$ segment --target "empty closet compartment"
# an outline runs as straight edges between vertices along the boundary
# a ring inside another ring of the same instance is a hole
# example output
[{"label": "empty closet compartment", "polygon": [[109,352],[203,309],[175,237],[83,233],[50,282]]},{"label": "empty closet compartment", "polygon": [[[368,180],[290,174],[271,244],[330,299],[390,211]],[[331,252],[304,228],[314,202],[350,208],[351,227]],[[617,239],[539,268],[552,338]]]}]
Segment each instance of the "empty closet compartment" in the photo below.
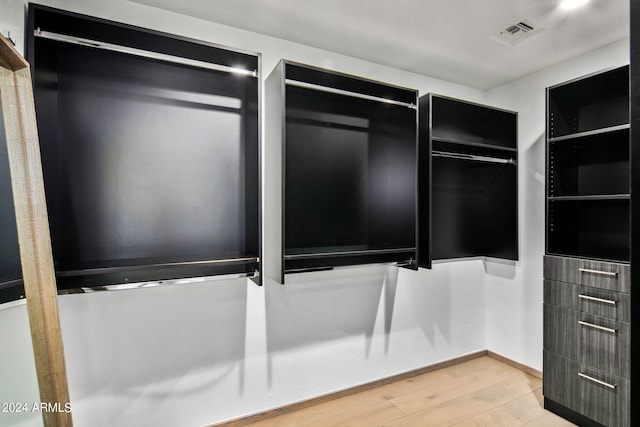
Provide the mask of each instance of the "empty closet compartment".
[{"label": "empty closet compartment", "polygon": [[419,258],[421,266],[430,267],[430,261],[481,256],[514,260],[518,259],[517,146],[517,113],[432,94],[420,98],[421,153],[420,184],[420,228],[421,242],[430,233],[431,247],[429,256],[422,250]]},{"label": "empty closet compartment", "polygon": [[60,289],[200,276],[239,274],[252,276],[259,271],[260,239],[259,207],[260,185],[258,127],[258,56],[108,21],[39,6],[30,5],[28,55],[32,67],[45,187],[57,278]]},{"label": "empty closet compartment", "polygon": [[629,128],[575,138],[549,140],[549,197],[586,195],[629,194],[630,190],[629,177],[630,173],[629,152]]},{"label": "empty closet compartment", "polygon": [[431,127],[432,139],[461,143],[467,145],[479,145],[496,146],[510,148],[516,148],[515,142],[517,137],[517,122],[514,118],[514,113],[477,104],[437,95],[432,95],[430,112],[431,116]]},{"label": "empty closet compartment", "polygon": [[574,81],[548,88],[548,137],[553,138],[600,129],[629,124],[629,67],[625,66],[594,75],[583,77]]},{"label": "empty closet compartment", "polygon": [[417,118],[417,92],[334,72],[285,61],[280,66],[283,78],[284,91],[283,240],[284,272],[292,272],[309,269],[379,262],[397,262],[413,266],[416,258]]},{"label": "empty closet compartment", "polygon": [[566,200],[548,200],[548,217],[547,254],[584,257],[609,261],[629,261],[630,222],[629,217],[629,196],[624,197],[600,199],[596,196],[592,199]]},{"label": "empty closet compartment", "polygon": [[[503,152],[497,153],[493,150],[469,150],[455,146],[449,147],[434,143],[432,154],[432,253],[433,259],[441,259],[482,256],[510,259],[517,259],[517,173],[513,158],[505,157]],[[475,151],[473,155],[464,152]]]}]

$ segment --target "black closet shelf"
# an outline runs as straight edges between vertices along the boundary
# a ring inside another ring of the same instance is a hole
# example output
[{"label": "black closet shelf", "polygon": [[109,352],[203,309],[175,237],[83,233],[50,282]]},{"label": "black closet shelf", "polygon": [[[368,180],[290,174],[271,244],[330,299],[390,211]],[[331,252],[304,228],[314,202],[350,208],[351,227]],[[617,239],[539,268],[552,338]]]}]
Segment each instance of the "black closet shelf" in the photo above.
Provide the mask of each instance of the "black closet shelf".
[{"label": "black closet shelf", "polygon": [[115,265],[95,268],[95,267],[84,269],[62,270],[57,270],[55,274],[59,277],[70,277],[91,274],[100,274],[114,272],[128,271],[172,267],[209,266],[240,265],[256,263],[260,261],[260,257],[242,257],[240,258],[234,258],[176,262],[154,263],[147,264],[125,265]]},{"label": "black closet shelf", "polygon": [[[102,290],[121,289],[120,284],[127,288],[136,283],[173,281],[186,279],[191,280],[197,278],[210,278],[217,276],[241,275],[245,277],[260,277],[260,257],[247,257],[245,258],[236,258],[209,260],[176,262],[152,263],[143,264],[146,260],[134,264],[135,259],[127,264],[127,259],[117,265],[115,261],[109,265],[105,263],[98,267],[91,266],[87,268],[65,269],[56,270],[57,285],[59,293],[82,293],[87,292],[87,288],[98,287]],[[145,287],[142,285],[134,287]]]},{"label": "black closet shelf", "polygon": [[391,254],[415,251],[416,247],[408,247],[406,248],[380,249],[348,250],[342,251],[337,250],[329,252],[308,252],[296,254],[283,255],[285,260],[292,260],[314,258],[323,258],[358,255],[370,255]]},{"label": "black closet shelf", "polygon": [[612,194],[610,195],[593,195],[571,196],[552,196],[548,197],[548,200],[553,201],[587,201],[610,200],[630,200],[630,194]]},{"label": "black closet shelf", "polygon": [[552,256],[556,256],[567,257],[592,261],[611,262],[622,264],[630,264],[629,259],[624,259],[616,257],[606,257],[585,255],[581,255],[570,252],[547,251],[546,255]]},{"label": "black closet shelf", "polygon": [[604,135],[613,133],[621,131],[630,130],[630,124],[623,124],[614,126],[603,128],[582,132],[574,133],[557,137],[549,138],[548,140],[550,143],[571,140],[598,135]]},{"label": "black closet shelf", "polygon": [[435,142],[449,143],[475,147],[487,148],[492,149],[510,152],[517,152],[517,148],[512,147],[508,147],[501,145],[496,145],[492,144],[475,142],[457,139],[452,138],[440,137],[433,135],[431,139]]}]

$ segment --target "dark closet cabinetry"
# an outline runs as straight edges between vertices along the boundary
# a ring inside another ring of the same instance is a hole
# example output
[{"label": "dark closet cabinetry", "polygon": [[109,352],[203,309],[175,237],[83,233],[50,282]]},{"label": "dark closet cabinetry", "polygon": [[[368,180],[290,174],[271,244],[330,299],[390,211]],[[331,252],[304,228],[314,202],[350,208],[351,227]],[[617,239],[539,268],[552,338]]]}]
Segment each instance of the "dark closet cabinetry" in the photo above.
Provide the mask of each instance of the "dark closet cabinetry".
[{"label": "dark closet cabinetry", "polygon": [[[517,113],[428,93],[420,99],[420,266],[431,267],[431,260],[481,256],[500,258],[518,260],[517,134]],[[432,243],[429,249],[429,235]]]},{"label": "dark closet cabinetry", "polygon": [[548,88],[547,93],[548,112],[547,135],[547,254],[574,256],[613,261],[629,261],[630,234],[629,223],[630,178],[629,143],[629,67],[623,67]]},{"label": "dark closet cabinetry", "polygon": [[288,61],[281,61],[266,81],[269,112],[273,117],[268,124],[277,134],[273,140],[282,144],[282,259],[281,272],[292,272],[348,265],[383,262],[399,262],[416,268],[417,148],[417,91]]},{"label": "dark closet cabinetry", "polygon": [[543,372],[545,407],[582,425],[630,426],[630,389],[631,303],[629,205],[630,200],[629,91],[628,67],[623,67],[547,88],[547,254],[544,259],[544,347]]},{"label": "dark closet cabinetry", "polygon": [[177,278],[231,274],[257,275],[260,267],[260,188],[258,114],[258,56],[174,36],[36,5],[29,5],[27,51],[32,70],[46,194],[58,286],[64,289]]}]

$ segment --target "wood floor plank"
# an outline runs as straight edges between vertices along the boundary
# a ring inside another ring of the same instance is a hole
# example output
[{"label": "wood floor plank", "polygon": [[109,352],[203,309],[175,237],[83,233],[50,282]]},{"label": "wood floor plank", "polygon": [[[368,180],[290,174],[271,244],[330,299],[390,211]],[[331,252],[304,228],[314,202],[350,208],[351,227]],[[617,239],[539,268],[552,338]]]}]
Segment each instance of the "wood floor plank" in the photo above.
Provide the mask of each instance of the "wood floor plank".
[{"label": "wood floor plank", "polygon": [[566,427],[575,426],[574,424],[548,411],[547,410],[545,414],[531,421],[524,424],[523,425],[527,427]]},{"label": "wood floor plank", "polygon": [[524,376],[515,376],[511,378],[502,379],[502,381],[453,397],[438,404],[408,415],[409,416],[384,425],[393,427],[408,426],[450,426],[497,407],[516,398],[532,392],[535,387],[540,387],[535,383],[532,387],[531,376],[524,374]]},{"label": "wood floor plank", "polygon": [[387,427],[442,426],[470,427],[483,426],[514,427],[518,426],[537,427],[565,427],[574,425],[543,409],[542,387],[541,380],[493,358],[482,357],[473,360],[346,396],[252,423],[247,425],[259,427],[319,426],[358,427],[383,426]]},{"label": "wood floor plank", "polygon": [[477,415],[473,417],[455,425],[457,427],[502,426],[506,427],[515,426],[520,426],[541,416],[546,412],[542,406],[542,389],[539,388],[533,391],[488,411]]},{"label": "wood floor plank", "polygon": [[364,398],[360,396],[349,396],[338,400],[306,408],[276,417],[251,424],[252,426],[261,427],[288,426],[339,426],[354,425],[371,426],[400,418],[404,416],[403,412],[388,400],[382,399]]},{"label": "wood floor plank", "polygon": [[493,384],[498,383],[513,376],[519,376],[523,377],[527,375],[517,370],[502,363],[495,363],[488,367],[474,371],[441,384],[432,384],[417,391],[391,400],[395,404],[407,414],[411,414],[439,404],[479,390]]}]

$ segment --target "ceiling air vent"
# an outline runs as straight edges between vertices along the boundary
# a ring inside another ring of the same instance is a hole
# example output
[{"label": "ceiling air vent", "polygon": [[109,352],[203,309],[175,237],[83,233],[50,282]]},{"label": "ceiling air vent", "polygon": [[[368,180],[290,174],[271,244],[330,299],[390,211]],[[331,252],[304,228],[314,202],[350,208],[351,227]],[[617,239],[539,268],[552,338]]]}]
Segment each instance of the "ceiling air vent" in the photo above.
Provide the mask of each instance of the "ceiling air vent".
[{"label": "ceiling air vent", "polygon": [[495,35],[490,36],[491,39],[506,46],[512,46],[540,32],[543,28],[537,28],[535,24],[529,20],[523,20],[515,24],[509,26]]}]

